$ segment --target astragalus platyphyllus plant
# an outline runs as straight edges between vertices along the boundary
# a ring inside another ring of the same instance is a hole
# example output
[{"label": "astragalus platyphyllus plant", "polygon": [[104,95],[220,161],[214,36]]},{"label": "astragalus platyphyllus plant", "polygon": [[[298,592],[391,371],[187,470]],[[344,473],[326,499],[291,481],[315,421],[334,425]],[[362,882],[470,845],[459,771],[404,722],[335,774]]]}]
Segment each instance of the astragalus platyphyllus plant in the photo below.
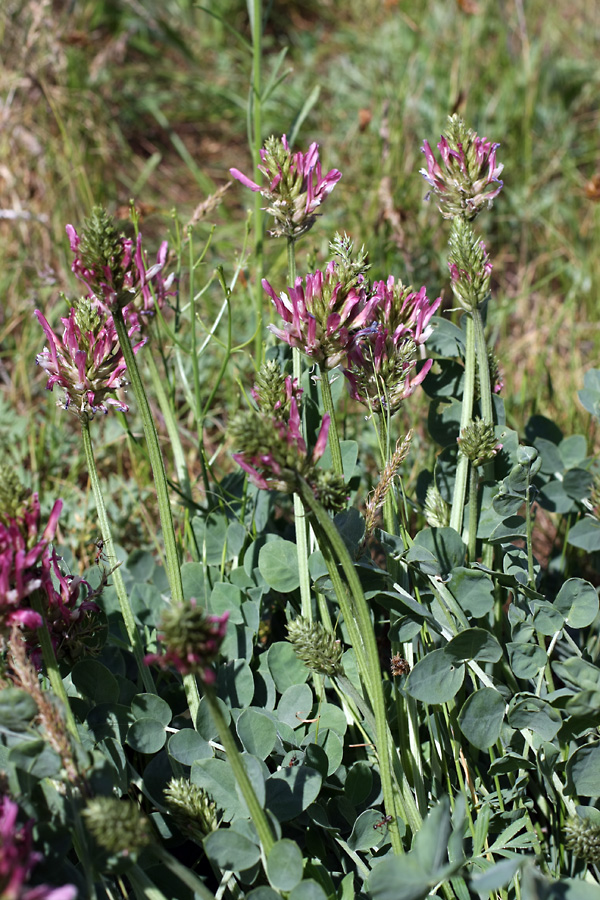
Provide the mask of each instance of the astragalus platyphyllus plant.
[{"label": "astragalus platyphyllus plant", "polygon": [[[64,390],[64,400],[57,403],[78,416],[91,419],[99,412],[106,414],[110,405],[122,411],[128,411],[128,405],[114,394],[128,383],[125,378],[126,364],[117,337],[113,318],[105,312],[91,298],[82,298],[71,308],[68,316],[61,318],[64,328],[62,337],[54,331],[43,314],[37,309],[35,313],[48,339],[48,345],[36,358],[36,362],[50,375],[46,386],[49,391],[57,384]],[[133,348],[136,353],[146,342],[142,338]],[[130,337],[136,333],[138,327],[134,324],[129,329]]]},{"label": "astragalus platyphyllus plant", "polygon": [[275,220],[275,226],[270,233],[275,237],[283,236],[295,240],[308,231],[316,221],[318,209],[342,176],[336,168],[323,175],[317,144],[313,142],[306,153],[292,152],[284,134],[281,139],[270,137],[260,151],[261,163],[258,167],[267,182],[262,187],[236,168],[230,169],[231,174],[245,186],[256,192],[260,192],[269,204],[264,208]]},{"label": "astragalus platyphyllus plant", "polygon": [[33,820],[21,825],[18,821],[19,806],[5,794],[0,799],[0,897],[4,900],[74,900],[79,895],[75,885],[66,885],[54,888],[43,884],[31,885],[30,878],[35,867],[43,858],[42,854],[33,849]]},{"label": "astragalus platyphyllus plant", "polygon": [[425,360],[417,372],[418,348],[424,345],[432,330],[430,322],[441,302],[441,297],[431,302],[427,297],[425,287],[416,292],[390,276],[387,281],[376,282],[373,286],[373,295],[371,303],[371,324],[353,334],[347,349],[347,362],[344,372],[349,384],[352,397],[365,404],[374,412],[394,414],[422,382],[431,368],[432,359]]},{"label": "astragalus platyphyllus plant", "polygon": [[489,207],[504,185],[499,177],[505,167],[496,161],[496,151],[499,144],[480,137],[471,129],[467,128],[459,116],[455,115],[449,118],[446,132],[441,138],[437,146],[442,160],[442,165],[437,161],[428,141],[424,141],[422,148],[428,166],[419,171],[431,187],[443,218],[452,218],[459,216],[469,219],[475,218],[483,208]]}]

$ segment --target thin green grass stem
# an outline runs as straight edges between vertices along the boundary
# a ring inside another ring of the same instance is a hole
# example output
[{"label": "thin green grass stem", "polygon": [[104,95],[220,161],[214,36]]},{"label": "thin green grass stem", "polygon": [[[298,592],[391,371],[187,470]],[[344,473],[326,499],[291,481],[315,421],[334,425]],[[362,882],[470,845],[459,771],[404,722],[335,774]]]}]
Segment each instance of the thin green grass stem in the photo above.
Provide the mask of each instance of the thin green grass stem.
[{"label": "thin green grass stem", "polygon": [[333,470],[340,476],[344,476],[339,436],[336,419],[336,414],[333,402],[328,372],[325,368],[320,368],[321,378],[321,387],[324,411],[330,415],[330,424],[328,436],[328,441],[331,453]]},{"label": "thin green grass stem", "polygon": [[182,604],[184,599],[179,560],[164,463],[154,422],[121,309],[116,307],[113,312],[113,319],[131,382],[141,418],[154,480],[165,549],[166,567],[173,603]]},{"label": "thin green grass stem", "polygon": [[472,564],[476,558],[477,531],[478,525],[478,498],[479,478],[478,469],[475,465],[471,464],[469,468],[469,506],[468,529],[468,559]]},{"label": "thin green grass stem", "polygon": [[[317,535],[323,538],[319,543],[327,564],[349,632],[357,642],[354,647],[360,672],[365,682],[374,714],[376,729],[375,733],[383,795],[386,814],[396,819],[396,806],[392,778],[391,758],[395,750],[388,727],[378,652],[369,610],[357,573],[343,541],[333,522],[323,507],[315,498],[311,489],[304,480],[299,479],[299,492],[303,502],[312,515]],[[409,789],[401,792],[404,800],[410,798],[412,808],[404,811],[412,828],[418,830],[421,819]],[[390,829],[390,836],[393,852],[398,855],[404,852],[400,836],[395,829]],[[331,565],[333,561],[326,545],[341,564],[349,590],[345,590],[335,564]],[[358,629],[358,638],[354,637]]]},{"label": "thin green grass stem", "polygon": [[205,698],[207,702],[221,742],[227,755],[227,759],[231,767],[257,832],[266,858],[275,841],[271,826],[261,805],[250,781],[234,739],[226,722],[213,689],[209,686],[205,686]]},{"label": "thin green grass stem", "polygon": [[[467,314],[466,327],[465,372],[460,428],[460,432],[471,423],[473,411],[476,363],[474,325],[472,316]],[[469,467],[469,459],[459,451],[456,471],[456,475],[450,521],[450,526],[460,534],[462,533],[464,509]]]},{"label": "thin green grass stem", "polygon": [[[253,61],[252,72],[251,104],[252,122],[252,153],[255,170],[260,162],[260,152],[262,145],[262,88],[261,84],[262,66],[262,0],[252,0],[251,10],[252,56]],[[256,191],[254,196],[255,246],[254,254],[256,327],[254,352],[256,369],[262,364],[263,340],[263,297],[262,280],[264,264],[264,213],[262,209],[262,195]]]},{"label": "thin green grass stem", "polygon": [[[157,693],[150,670],[144,663],[144,649],[131,606],[120,568],[118,566],[113,569],[112,574],[113,583],[119,604],[122,617],[142,682],[146,691],[150,693]],[[95,461],[89,423],[88,419],[81,419],[81,428],[85,457],[96,506],[97,515],[106,554],[109,560],[113,557],[114,543]]]},{"label": "thin green grass stem", "polygon": [[46,623],[44,609],[40,598],[35,591],[31,596],[31,607],[42,617],[42,626],[36,631],[40,644],[44,663],[50,684],[54,693],[63,705],[65,721],[70,734],[77,742],[81,743],[75,720],[58,666],[54,649]]}]

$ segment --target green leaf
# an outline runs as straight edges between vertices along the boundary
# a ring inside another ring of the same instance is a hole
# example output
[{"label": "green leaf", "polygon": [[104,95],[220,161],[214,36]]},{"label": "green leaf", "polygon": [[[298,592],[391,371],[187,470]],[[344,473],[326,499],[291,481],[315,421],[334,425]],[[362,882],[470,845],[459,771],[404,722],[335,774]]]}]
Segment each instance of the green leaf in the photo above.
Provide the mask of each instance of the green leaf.
[{"label": "green leaf", "polygon": [[464,357],[465,348],[465,333],[455,324],[448,319],[438,316],[434,316],[430,321],[433,331],[428,340],[427,348],[432,349],[442,357]]},{"label": "green leaf", "polygon": [[540,469],[541,473],[548,475],[552,475],[561,474],[564,470],[564,465],[557,446],[551,441],[541,438],[534,439],[534,445],[540,454],[542,461]]},{"label": "green leaf", "polygon": [[9,763],[39,779],[57,777],[62,769],[62,761],[58,754],[52,750],[43,739],[19,742],[10,749],[8,756]]},{"label": "green leaf", "polygon": [[594,480],[592,472],[582,468],[574,468],[565,472],[563,480],[564,489],[568,496],[578,501],[582,501],[590,496]]},{"label": "green leaf", "polygon": [[412,551],[416,547],[425,549],[431,553],[437,562],[439,574],[448,575],[454,568],[463,566],[466,556],[466,546],[459,534],[452,528],[447,527],[443,528],[433,528],[425,529],[417,533],[413,546],[407,557],[410,560]]},{"label": "green leaf", "polygon": [[360,806],[369,796],[371,792],[373,784],[373,776],[371,767],[365,761],[359,760],[349,768],[344,786],[344,793],[353,806]]},{"label": "green leaf", "polygon": [[322,778],[320,774],[310,766],[304,765],[280,770],[274,773],[266,782],[266,806],[281,823],[294,819],[312,803],[316,800],[321,788]]},{"label": "green leaf", "polygon": [[168,744],[168,751],[170,756],[182,764],[190,767],[196,760],[213,757],[213,751],[209,743],[197,732],[191,728],[184,728],[170,737]]},{"label": "green leaf", "polygon": [[202,788],[208,793],[225,815],[225,820],[228,821],[235,815],[245,814],[245,809],[236,792],[236,781],[231,767],[226,761],[216,758],[196,760],[192,766],[190,774],[190,782]]},{"label": "green leaf", "polygon": [[567,774],[573,785],[576,794],[581,797],[597,797],[600,793],[600,743],[593,743],[580,748],[569,758],[566,768]]},{"label": "green leaf", "polygon": [[545,665],[548,657],[546,651],[538,645],[529,643],[519,642],[510,642],[506,644],[510,665],[516,677],[527,679],[533,679]]},{"label": "green leaf", "polygon": [[161,721],[148,717],[140,717],[133,722],[128,731],[126,740],[127,744],[135,750],[142,753],[149,754],[157,753],[164,746],[167,737],[164,726]]},{"label": "green leaf", "polygon": [[313,705],[313,693],[311,688],[306,683],[292,685],[285,690],[280,699],[277,709],[277,714],[279,721],[284,723],[295,729],[302,725],[302,720],[310,717]]},{"label": "green leaf", "polygon": [[566,469],[571,469],[579,465],[585,460],[587,452],[587,438],[581,434],[576,434],[564,438],[559,445],[558,449],[563,463]]},{"label": "green leaf", "polygon": [[515,696],[511,702],[508,717],[508,721],[511,727],[517,729],[527,728],[544,740],[551,741],[559,731],[562,724],[560,713],[539,697],[527,696],[522,699],[518,699],[522,694]]},{"label": "green leaf", "polygon": [[524,538],[526,534],[526,521],[522,516],[512,515],[500,522],[493,530],[489,538],[489,543],[509,543],[516,539]]},{"label": "green leaf", "polygon": [[213,587],[208,604],[208,609],[211,614],[216,615],[221,615],[225,612],[229,612],[229,621],[233,624],[242,624],[244,621],[241,608],[243,594],[240,588],[227,582],[216,582]]},{"label": "green leaf", "polygon": [[589,582],[579,578],[570,578],[563,584],[554,602],[554,606],[561,612],[570,626],[574,628],[585,628],[593,622],[598,612],[599,604],[597,591]]},{"label": "green leaf", "polygon": [[435,879],[424,870],[419,860],[413,854],[397,857],[386,857],[380,862],[376,864],[368,880],[368,886],[369,896],[374,900],[425,900],[429,895],[430,890],[436,883]]},{"label": "green leaf", "polygon": [[[344,478],[346,482],[350,481],[354,473],[358,456],[358,443],[353,440],[340,440],[340,446]],[[332,468],[332,460],[329,445],[328,445],[318,463],[319,467],[325,470]]]},{"label": "green leaf", "polygon": [[303,683],[307,681],[310,671],[296,656],[291,644],[286,641],[273,643],[268,652],[268,665],[278,691],[283,694],[290,686]]},{"label": "green leaf", "polygon": [[541,490],[537,498],[538,501],[543,508],[549,511],[564,514],[571,512],[575,512],[577,508],[573,498],[566,492],[564,482],[556,480],[547,483]]},{"label": "green leaf", "polygon": [[407,693],[416,699],[426,703],[435,704],[447,702],[454,697],[462,685],[465,673],[464,665],[456,663],[442,648],[429,652],[418,662],[409,675],[404,686]]},{"label": "green leaf", "polygon": [[328,900],[328,896],[321,885],[313,879],[305,879],[292,890],[289,895],[288,900]]},{"label": "green leaf", "polygon": [[486,662],[497,662],[502,656],[502,647],[494,636],[484,629],[475,627],[463,630],[447,644],[443,651],[456,662],[463,662],[471,660]]},{"label": "green leaf", "polygon": [[375,847],[380,843],[387,830],[386,825],[380,828],[376,827],[382,820],[382,815],[381,811],[372,809],[367,809],[359,815],[354,824],[351,835],[347,840],[348,845],[351,850],[363,852]]},{"label": "green leaf", "polygon": [[238,736],[247,752],[263,760],[271,753],[277,740],[277,727],[270,717],[258,709],[248,708],[243,711],[238,718],[236,728]]},{"label": "green leaf", "polygon": [[480,749],[486,749],[494,744],[500,736],[505,713],[505,700],[498,691],[490,687],[485,687],[471,694],[463,705],[459,715],[459,722],[461,730],[470,743]]},{"label": "green leaf", "polygon": [[411,854],[417,858],[423,871],[429,874],[433,879],[437,875],[439,881],[439,871],[448,858],[447,848],[451,830],[451,823],[448,798],[444,797],[441,801],[430,809],[421,827],[414,838]]},{"label": "green leaf", "polygon": [[584,408],[596,418],[600,418],[600,369],[589,369],[584,376],[584,388],[578,392],[578,397]]},{"label": "green leaf", "polygon": [[171,708],[167,702],[155,694],[145,693],[135,695],[132,701],[131,706],[131,713],[134,718],[149,717],[159,721],[165,726],[169,725],[173,716]]},{"label": "green leaf", "polygon": [[196,516],[192,520],[192,528],[201,557],[209,565],[220,566],[223,561],[227,561],[233,558],[233,554],[230,548],[226,546],[227,531],[229,522],[227,518],[223,513],[212,511],[208,514],[204,513]]},{"label": "green leaf", "polygon": [[250,840],[233,829],[224,829],[220,828],[206,837],[203,842],[204,850],[211,861],[224,870],[239,872],[254,866],[260,859],[260,848]]},{"label": "green leaf", "polygon": [[232,708],[245,708],[251,704],[254,693],[254,679],[248,662],[244,659],[234,659],[220,665],[217,672],[217,693],[220,699]]},{"label": "green leaf", "polygon": [[432,439],[443,447],[450,446],[455,446],[460,430],[462,403],[458,400],[452,400],[449,404],[443,400],[433,400],[429,408],[427,426]]},{"label": "green leaf", "polygon": [[317,712],[319,719],[319,730],[324,729],[329,729],[335,732],[339,736],[343,738],[347,730],[348,724],[345,713],[340,707],[330,703],[322,702],[319,706]]},{"label": "green leaf", "polygon": [[260,549],[258,567],[261,574],[270,588],[282,593],[288,593],[298,588],[300,583],[298,567],[297,549],[294,543],[280,539],[266,544]]},{"label": "green leaf", "polygon": [[485,615],[493,608],[494,598],[494,586],[491,578],[487,573],[463,567],[458,567],[452,570],[452,578],[447,586],[463,611],[475,618],[479,618]]},{"label": "green leaf", "polygon": [[275,891],[271,888],[265,885],[263,885],[251,891],[247,896],[247,900],[281,900],[281,894]]},{"label": "green leaf", "polygon": [[537,631],[543,635],[550,636],[561,630],[564,625],[564,618],[560,611],[552,604],[544,600],[534,600],[532,605],[533,617],[533,623]]},{"label": "green leaf", "polygon": [[600,522],[593,518],[586,516],[572,527],[568,534],[567,543],[591,553],[600,550]]},{"label": "green leaf", "polygon": [[311,730],[301,744],[302,747],[307,747],[315,744],[323,749],[327,757],[328,764],[327,771],[327,775],[333,774],[339,767],[342,761],[343,755],[343,740],[335,731],[319,727],[318,734],[316,729]]},{"label": "green leaf", "polygon": [[552,669],[560,679],[571,685],[577,690],[587,689],[590,690],[600,690],[600,668],[588,661],[584,660],[579,657],[574,656],[562,662],[558,661],[552,662]]},{"label": "green leaf", "polygon": [[503,860],[491,866],[484,872],[471,878],[469,882],[470,887],[481,895],[487,897],[490,893],[498,890],[509,884],[516,873],[525,863],[525,859],[518,857]]},{"label": "green leaf", "polygon": [[204,604],[205,600],[205,589],[204,568],[201,562],[185,562],[181,567],[181,574],[184,597],[188,601],[194,597],[199,603]]},{"label": "green leaf", "polygon": [[87,658],[76,663],[71,672],[72,681],[79,693],[98,704],[105,703],[115,703],[119,697],[119,686],[117,680],[109,670],[97,660]]},{"label": "green leaf", "polygon": [[271,885],[278,890],[287,892],[292,890],[302,879],[303,869],[303,855],[296,842],[289,839],[281,839],[274,844],[268,854],[266,861],[266,873]]},{"label": "green leaf", "polygon": [[38,714],[38,707],[33,698],[25,691],[12,686],[0,689],[0,727],[13,731],[24,731],[28,729]]}]

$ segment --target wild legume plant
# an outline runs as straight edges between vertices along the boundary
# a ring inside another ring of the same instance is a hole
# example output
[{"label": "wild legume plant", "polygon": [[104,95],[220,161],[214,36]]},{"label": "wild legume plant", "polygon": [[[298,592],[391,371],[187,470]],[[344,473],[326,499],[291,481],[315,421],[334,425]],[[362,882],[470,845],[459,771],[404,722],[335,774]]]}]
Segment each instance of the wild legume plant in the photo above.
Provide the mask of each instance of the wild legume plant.
[{"label": "wild legume plant", "polygon": [[[256,332],[235,345],[239,271],[246,264],[251,285],[263,264],[261,232],[229,282],[223,265],[201,289],[196,282],[207,247],[197,252],[192,231],[178,235],[171,257],[165,242],[150,266],[135,215],[130,237],[100,208],[78,228],[66,227],[82,298],[70,301],[60,329],[37,311],[47,344],[36,359],[80,430],[99,527],[95,563],[81,578],[57,538],[62,501],[44,518],[38,501],[5,466],[0,473],[1,606],[4,659],[0,705],[2,788],[0,885],[6,898],[222,898],[321,900],[328,898],[591,898],[600,896],[600,792],[598,595],[590,580],[535,560],[535,511],[543,507],[563,517],[572,547],[600,550],[595,462],[584,435],[565,436],[540,416],[527,423],[525,444],[507,424],[499,365],[485,339],[493,262],[475,225],[501,195],[499,148],[454,116],[434,152],[426,141],[424,177],[449,230],[448,276],[458,315],[393,274],[370,272],[367,247],[356,248],[347,234],[331,235],[330,259],[310,273],[297,274],[296,250],[338,188],[340,171],[322,172],[317,145],[295,152],[284,135],[266,140],[254,179],[233,168],[232,176],[261,198],[272,239],[287,244],[288,277],[255,285]],[[93,444],[109,407],[124,420],[132,452],[148,461],[154,481],[160,556],[123,550],[115,542]],[[251,346],[255,373],[237,412],[224,422],[228,463],[209,449],[205,429],[219,385]],[[418,389],[430,398],[426,440],[436,446],[434,470],[421,472],[413,492],[403,477],[413,435],[402,431],[399,414]],[[214,283],[222,290],[222,306],[201,340],[203,295]],[[370,440],[379,456],[374,487],[368,494],[359,448]],[[597,416],[599,373],[590,372],[580,399]],[[124,385],[130,384],[143,433],[128,427]],[[192,420],[201,473],[190,472],[186,450]],[[212,378],[201,371],[211,351]]]}]

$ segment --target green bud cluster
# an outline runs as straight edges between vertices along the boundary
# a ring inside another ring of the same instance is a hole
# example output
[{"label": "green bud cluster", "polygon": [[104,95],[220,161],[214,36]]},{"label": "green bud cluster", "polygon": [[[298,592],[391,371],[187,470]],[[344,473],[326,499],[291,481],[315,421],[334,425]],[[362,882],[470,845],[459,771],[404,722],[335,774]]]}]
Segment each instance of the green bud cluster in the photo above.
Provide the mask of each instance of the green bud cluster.
[{"label": "green bud cluster", "polygon": [[95,206],[90,216],[86,218],[82,227],[81,239],[78,251],[81,262],[87,269],[93,271],[97,280],[105,280],[104,271],[107,266],[112,274],[112,282],[115,290],[120,291],[123,287],[124,270],[121,264],[124,256],[123,236],[116,229],[113,217],[109,215],[103,207]]},{"label": "green bud cluster", "polygon": [[343,667],[341,661],[343,653],[342,647],[336,640],[334,635],[326,631],[322,624],[318,622],[310,623],[300,616],[287,624],[288,639],[292,644],[296,656],[315,672],[332,677],[343,673]]},{"label": "green bud cluster", "polygon": [[578,816],[569,818],[564,829],[567,848],[571,850],[575,856],[582,859],[587,863],[595,865],[600,865],[600,822],[596,823],[588,819]]},{"label": "green bud cluster", "polygon": [[82,334],[82,339],[85,339],[85,335],[90,332],[96,334],[101,327],[102,323],[98,310],[92,303],[91,298],[83,297],[78,300],[75,305],[76,312],[75,315],[75,321]]},{"label": "green bud cluster", "polygon": [[21,482],[11,466],[5,464],[0,466],[0,521],[6,523],[8,519],[16,519],[22,512],[23,508],[31,493]]},{"label": "green bud cluster", "polygon": [[424,512],[427,523],[430,527],[448,527],[450,520],[450,509],[449,505],[443,498],[435,483],[431,483],[427,490],[424,505]]},{"label": "green bud cluster", "polygon": [[458,441],[461,452],[470,460],[473,466],[478,467],[483,465],[493,459],[500,448],[495,435],[495,427],[491,424],[487,424],[478,418],[462,431]]},{"label": "green bud cluster", "polygon": [[482,306],[490,291],[490,283],[492,267],[484,243],[478,238],[470,225],[461,216],[453,219],[449,243],[448,265],[450,269],[452,290],[457,301],[462,308],[469,312]]},{"label": "green bud cluster", "polygon": [[101,847],[110,853],[134,856],[152,842],[153,838],[150,821],[141,811],[138,806],[128,800],[120,800],[115,797],[100,796],[90,800],[83,813],[87,828]]},{"label": "green bud cluster", "polygon": [[286,382],[287,376],[282,372],[278,363],[274,360],[268,360],[262,364],[257,374],[252,394],[258,406],[260,412],[280,418],[287,418],[289,414],[291,397],[287,397]]},{"label": "green bud cluster", "polygon": [[341,235],[337,231],[329,246],[331,253],[336,259],[336,279],[343,284],[346,291],[353,287],[357,287],[370,267],[367,261],[367,254],[364,245],[354,254],[354,241],[347,234]]},{"label": "green bud cluster", "polygon": [[165,801],[169,811],[181,832],[196,842],[201,844],[205,836],[216,830],[218,826],[218,820],[216,804],[203,789],[184,778],[172,778],[164,792]]}]

